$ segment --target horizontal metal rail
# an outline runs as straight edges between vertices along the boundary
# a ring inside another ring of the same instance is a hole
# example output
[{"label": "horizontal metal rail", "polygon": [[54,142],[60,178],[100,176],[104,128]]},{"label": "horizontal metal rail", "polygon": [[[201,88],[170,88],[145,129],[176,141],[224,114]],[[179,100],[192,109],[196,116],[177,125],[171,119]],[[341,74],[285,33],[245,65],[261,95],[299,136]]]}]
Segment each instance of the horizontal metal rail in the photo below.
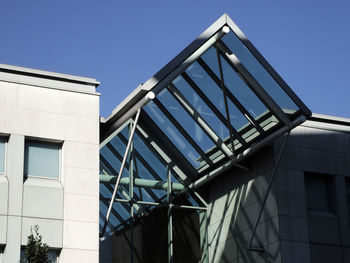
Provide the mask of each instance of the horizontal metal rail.
[{"label": "horizontal metal rail", "polygon": [[[155,188],[153,189],[167,190],[168,184],[167,182],[160,181],[147,179],[135,178],[134,181],[134,186],[136,187]],[[100,174],[100,183],[107,183],[112,184],[110,183],[115,183],[118,177],[114,175],[110,175]],[[172,183],[172,189],[176,191],[180,191],[185,189],[185,185],[178,183]],[[122,185],[129,185],[131,180],[127,177],[122,177],[124,178],[121,178],[119,183]]]}]

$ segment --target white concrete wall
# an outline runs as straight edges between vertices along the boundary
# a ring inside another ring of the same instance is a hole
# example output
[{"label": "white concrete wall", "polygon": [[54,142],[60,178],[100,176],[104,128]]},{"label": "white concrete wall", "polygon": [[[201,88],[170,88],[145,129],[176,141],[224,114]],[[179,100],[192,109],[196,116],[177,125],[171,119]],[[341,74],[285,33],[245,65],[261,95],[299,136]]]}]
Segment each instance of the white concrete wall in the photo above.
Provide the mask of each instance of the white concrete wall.
[{"label": "white concrete wall", "polygon": [[[0,176],[0,244],[6,243],[4,254],[5,262],[19,262],[20,244],[25,245],[30,226],[34,224],[38,224],[44,239],[51,247],[61,248],[60,263],[79,262],[98,262],[99,196],[99,95],[91,92],[91,84],[87,93],[52,88],[45,88],[45,78],[38,78],[39,87],[17,83],[11,78],[12,82],[0,81],[0,133],[8,137],[5,174]],[[61,172],[59,181],[44,179],[30,178],[23,183],[23,168],[24,142],[27,137],[34,139],[39,138],[45,140],[58,142],[62,144],[61,155]],[[84,84],[78,85],[74,82],[74,90],[84,90]],[[69,88],[69,82],[61,86]]]}]

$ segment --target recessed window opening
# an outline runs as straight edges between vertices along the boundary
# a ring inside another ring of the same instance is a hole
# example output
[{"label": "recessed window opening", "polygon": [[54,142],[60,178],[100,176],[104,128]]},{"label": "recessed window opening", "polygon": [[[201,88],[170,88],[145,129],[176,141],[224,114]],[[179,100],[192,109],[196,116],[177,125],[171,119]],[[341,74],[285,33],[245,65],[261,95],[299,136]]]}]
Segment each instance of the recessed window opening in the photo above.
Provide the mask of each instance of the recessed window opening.
[{"label": "recessed window opening", "polygon": [[332,184],[331,176],[330,175],[311,173],[305,173],[305,190],[307,205],[308,210],[315,210],[332,211],[334,210]]},{"label": "recessed window opening", "polygon": [[27,140],[25,144],[24,174],[25,176],[30,177],[39,177],[55,179],[59,179],[60,169],[60,149],[61,147],[59,143],[46,142],[42,141]]}]

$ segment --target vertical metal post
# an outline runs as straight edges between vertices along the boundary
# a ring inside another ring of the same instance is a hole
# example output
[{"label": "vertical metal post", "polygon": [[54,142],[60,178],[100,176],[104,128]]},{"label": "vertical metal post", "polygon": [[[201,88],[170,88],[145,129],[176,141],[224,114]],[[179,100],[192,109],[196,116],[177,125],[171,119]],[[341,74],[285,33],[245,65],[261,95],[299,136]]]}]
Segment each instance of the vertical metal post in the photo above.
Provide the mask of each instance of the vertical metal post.
[{"label": "vertical metal post", "polygon": [[118,176],[110,203],[105,220],[103,228],[101,234],[101,236],[103,236],[105,232],[109,219],[111,211],[112,210],[115,199],[119,184],[122,174],[126,161],[134,134],[135,134],[135,132],[139,117],[140,116],[141,108],[139,108],[136,115],[132,131],[131,132],[129,139],[124,155],[121,165],[120,170]]},{"label": "vertical metal post", "polygon": [[[131,243],[130,254],[130,262],[133,263],[134,253],[134,205],[133,201],[134,191],[134,173],[133,175],[134,167],[134,156],[133,149],[134,151],[134,146],[133,141],[130,146],[130,156],[129,175],[129,194],[130,214],[131,221],[130,238]],[[131,137],[132,129],[132,127],[130,123],[129,130],[129,137]]]},{"label": "vertical metal post", "polygon": [[203,263],[209,263],[208,245],[207,226],[207,212],[206,210],[204,211],[199,211],[199,215],[200,231],[200,242],[201,258],[200,262]]},{"label": "vertical metal post", "polygon": [[171,176],[171,171],[169,165],[167,168],[167,184],[168,182],[167,192],[168,212],[168,263],[173,263],[173,233],[172,229],[173,223],[172,211],[171,196],[172,189]]}]

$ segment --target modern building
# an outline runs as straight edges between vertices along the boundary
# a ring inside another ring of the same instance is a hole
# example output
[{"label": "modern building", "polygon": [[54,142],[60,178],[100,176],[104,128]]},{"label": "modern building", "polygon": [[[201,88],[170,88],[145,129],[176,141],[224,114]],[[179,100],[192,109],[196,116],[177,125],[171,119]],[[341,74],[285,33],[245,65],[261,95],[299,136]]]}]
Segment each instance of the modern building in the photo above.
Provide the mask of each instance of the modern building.
[{"label": "modern building", "polygon": [[341,118],[312,114],[227,15],[225,14],[156,74],[130,94],[108,117],[99,119],[99,95],[95,90],[98,85],[97,80],[4,65],[0,65],[0,109],[2,113],[0,120],[0,263],[18,262],[31,226],[39,225],[42,236],[50,248],[50,257],[59,263],[76,262],[162,262],[350,262],[350,120]]},{"label": "modern building", "polygon": [[40,233],[50,248],[50,258],[56,262],[58,254],[61,262],[98,262],[99,238],[98,240],[99,182],[98,178],[99,130],[99,95],[95,90],[99,83],[93,79],[60,74],[5,65],[0,65],[0,195],[0,263],[19,262],[21,253],[27,241],[31,226],[38,225]]}]

